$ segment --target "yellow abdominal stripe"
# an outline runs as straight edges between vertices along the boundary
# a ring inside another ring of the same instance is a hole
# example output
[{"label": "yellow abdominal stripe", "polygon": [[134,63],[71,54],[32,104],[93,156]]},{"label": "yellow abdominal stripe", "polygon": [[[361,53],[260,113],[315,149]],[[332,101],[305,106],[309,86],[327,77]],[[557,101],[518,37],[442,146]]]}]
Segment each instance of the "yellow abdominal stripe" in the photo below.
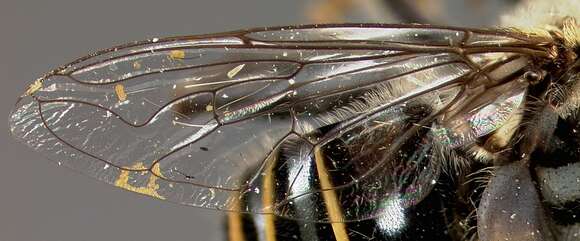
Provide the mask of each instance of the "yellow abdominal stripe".
[{"label": "yellow abdominal stripe", "polygon": [[317,169],[318,177],[320,181],[320,185],[323,190],[322,194],[327,210],[329,218],[333,232],[337,241],[349,241],[349,237],[348,235],[346,226],[344,222],[342,222],[343,218],[343,211],[340,202],[336,193],[333,189],[334,188],[332,183],[331,178],[324,162],[324,155],[320,147],[318,145],[314,150],[315,161]]},{"label": "yellow abdominal stripe", "polygon": [[264,207],[264,212],[269,213],[264,215],[264,235],[266,241],[276,241],[276,233],[275,218],[272,213],[273,212],[272,208],[274,204],[275,181],[274,164],[276,159],[274,159],[274,155],[270,155],[270,156],[266,163],[269,163],[263,177],[262,183],[263,189],[262,204]]},{"label": "yellow abdominal stripe", "polygon": [[30,84],[25,94],[29,96],[36,92],[37,91],[42,88],[42,81],[43,80],[39,79],[34,82],[35,83]]},{"label": "yellow abdominal stripe", "polygon": [[[138,193],[150,196],[164,200],[165,198],[158,193],[159,186],[156,181],[160,178],[156,175],[162,176],[160,170],[159,164],[155,163],[152,168],[151,171],[147,171],[145,165],[141,162],[139,162],[126,169],[121,171],[118,178],[114,181],[114,186]],[[150,175],[146,186],[142,187],[133,186],[129,183],[129,179],[131,174],[135,175]]]},{"label": "yellow abdominal stripe", "polygon": [[176,59],[184,59],[185,57],[185,51],[181,50],[171,50],[169,56],[170,58],[175,60]]}]

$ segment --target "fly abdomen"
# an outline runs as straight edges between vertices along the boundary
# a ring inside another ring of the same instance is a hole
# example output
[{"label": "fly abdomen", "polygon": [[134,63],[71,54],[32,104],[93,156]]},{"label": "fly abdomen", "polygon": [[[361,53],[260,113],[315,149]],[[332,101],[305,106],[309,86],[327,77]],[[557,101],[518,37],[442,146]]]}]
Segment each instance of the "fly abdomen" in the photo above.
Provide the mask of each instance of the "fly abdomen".
[{"label": "fly abdomen", "polygon": [[499,167],[490,181],[481,199],[477,213],[478,215],[478,232],[480,240],[484,241],[507,240],[538,241],[554,240],[551,232],[549,229],[546,214],[544,213],[540,199],[532,180],[526,161],[518,161],[513,163]]},{"label": "fly abdomen", "polygon": [[552,221],[551,227],[559,241],[577,240],[580,236],[580,155],[578,154],[580,149],[580,136],[578,129],[580,122],[577,115],[571,115],[567,118],[559,118],[557,125],[550,139],[545,152],[537,152],[531,157],[535,166],[535,173],[537,182],[544,205],[546,211]]},{"label": "fly abdomen", "polygon": [[569,120],[574,118],[569,118],[568,120],[560,119],[548,149],[549,151],[543,155],[537,154],[532,157],[536,160],[536,172],[538,185],[547,211],[553,221],[552,227],[555,231],[554,234],[560,238],[557,240],[577,240],[580,235],[580,156],[577,154],[580,149],[580,136],[577,131],[578,125],[577,120]]}]

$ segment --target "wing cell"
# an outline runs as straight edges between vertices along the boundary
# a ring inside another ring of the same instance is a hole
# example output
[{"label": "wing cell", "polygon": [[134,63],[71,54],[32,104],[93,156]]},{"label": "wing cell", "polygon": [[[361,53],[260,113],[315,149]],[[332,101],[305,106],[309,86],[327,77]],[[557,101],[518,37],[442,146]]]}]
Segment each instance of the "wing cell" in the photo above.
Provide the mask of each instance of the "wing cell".
[{"label": "wing cell", "polygon": [[351,27],[336,26],[324,28],[311,28],[301,29],[285,28],[278,30],[271,30],[254,32],[244,35],[252,40],[270,42],[305,42],[360,41],[371,42],[369,41],[413,44],[421,44],[428,43],[431,45],[452,45],[460,43],[465,34],[462,30],[440,29],[435,30],[427,28],[408,27],[410,26],[395,28],[371,27],[360,28],[362,27]]}]

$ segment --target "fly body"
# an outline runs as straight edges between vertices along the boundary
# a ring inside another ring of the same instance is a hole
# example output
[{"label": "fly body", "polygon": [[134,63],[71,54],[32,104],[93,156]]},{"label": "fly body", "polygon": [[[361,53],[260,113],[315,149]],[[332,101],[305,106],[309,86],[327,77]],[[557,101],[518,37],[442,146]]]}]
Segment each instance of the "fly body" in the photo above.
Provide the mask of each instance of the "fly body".
[{"label": "fly body", "polygon": [[334,24],[263,28],[208,35],[176,37],[135,42],[94,53],[59,68],[36,80],[18,101],[9,121],[14,137],[58,163],[115,186],[141,194],[186,205],[227,211],[229,240],[575,240],[580,234],[580,169],[578,165],[580,156],[580,83],[579,78],[580,26],[572,16],[564,16],[536,29],[473,29],[410,24]]}]

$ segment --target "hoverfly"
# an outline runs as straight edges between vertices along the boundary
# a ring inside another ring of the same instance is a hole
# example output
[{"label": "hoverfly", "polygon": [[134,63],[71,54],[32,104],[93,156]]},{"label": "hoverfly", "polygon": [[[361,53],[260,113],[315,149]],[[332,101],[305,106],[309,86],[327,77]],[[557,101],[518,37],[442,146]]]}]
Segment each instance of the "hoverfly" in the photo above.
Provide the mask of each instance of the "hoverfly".
[{"label": "hoverfly", "polygon": [[154,39],[118,46],[91,54],[54,70],[34,82],[20,98],[10,118],[10,129],[16,138],[55,161],[107,183],[134,192],[185,205],[228,211],[229,240],[540,240],[573,240],[580,235],[578,163],[580,152],[580,84],[579,80],[580,27],[573,17],[564,17],[545,28],[528,31],[509,29],[488,30],[409,24],[334,24],[263,28],[217,34]]}]

